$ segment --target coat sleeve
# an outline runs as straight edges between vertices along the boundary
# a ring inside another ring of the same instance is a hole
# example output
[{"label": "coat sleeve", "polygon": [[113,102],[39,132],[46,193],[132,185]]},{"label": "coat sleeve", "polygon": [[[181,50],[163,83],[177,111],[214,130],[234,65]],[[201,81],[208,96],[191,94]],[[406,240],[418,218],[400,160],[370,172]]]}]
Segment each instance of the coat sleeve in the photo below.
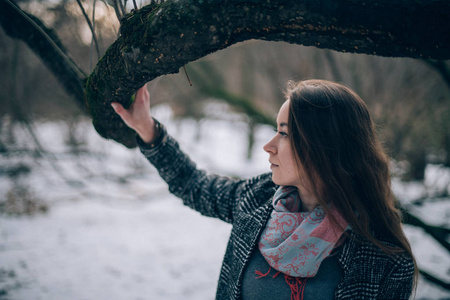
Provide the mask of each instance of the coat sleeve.
[{"label": "coat sleeve", "polygon": [[158,142],[151,146],[144,144],[138,137],[138,144],[141,151],[150,163],[154,165],[157,170],[164,181],[168,184],[170,192],[183,200],[184,204],[207,216],[218,218],[229,223],[233,223],[233,216],[236,209],[239,196],[245,188],[245,181],[222,176],[208,175],[205,171],[197,169],[196,165],[185,153],[181,151],[179,145],[174,138],[167,134],[165,128],[163,128]]}]

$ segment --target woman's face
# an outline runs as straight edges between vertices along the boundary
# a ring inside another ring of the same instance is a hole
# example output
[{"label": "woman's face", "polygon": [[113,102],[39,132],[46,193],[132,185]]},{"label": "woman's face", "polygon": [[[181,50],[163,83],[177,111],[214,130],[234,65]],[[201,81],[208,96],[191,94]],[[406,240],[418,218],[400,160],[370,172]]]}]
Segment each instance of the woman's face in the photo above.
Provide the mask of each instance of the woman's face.
[{"label": "woman's face", "polygon": [[269,162],[271,163],[272,179],[275,184],[285,186],[293,186],[300,187],[301,185],[298,168],[292,151],[288,128],[289,104],[289,99],[280,108],[277,118],[277,132],[273,138],[262,148],[269,153]]}]

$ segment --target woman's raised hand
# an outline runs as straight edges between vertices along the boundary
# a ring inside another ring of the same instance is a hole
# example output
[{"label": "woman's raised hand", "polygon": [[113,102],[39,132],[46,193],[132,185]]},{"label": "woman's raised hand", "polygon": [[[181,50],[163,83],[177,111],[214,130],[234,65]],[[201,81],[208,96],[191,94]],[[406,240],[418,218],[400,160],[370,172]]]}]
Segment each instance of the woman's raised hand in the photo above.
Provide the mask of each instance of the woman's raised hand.
[{"label": "woman's raised hand", "polygon": [[156,134],[155,122],[151,116],[150,109],[150,96],[147,88],[146,84],[138,90],[135,97],[135,100],[127,111],[120,103],[115,102],[111,103],[111,105],[117,114],[120,116],[127,126],[136,131],[141,138],[145,143],[149,143],[153,141]]}]

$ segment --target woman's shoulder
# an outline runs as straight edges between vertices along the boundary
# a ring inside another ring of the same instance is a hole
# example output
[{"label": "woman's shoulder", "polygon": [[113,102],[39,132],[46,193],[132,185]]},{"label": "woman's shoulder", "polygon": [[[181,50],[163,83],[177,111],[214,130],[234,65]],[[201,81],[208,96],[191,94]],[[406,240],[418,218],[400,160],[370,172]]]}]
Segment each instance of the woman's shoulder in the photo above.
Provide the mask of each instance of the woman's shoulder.
[{"label": "woman's shoulder", "polygon": [[[338,257],[344,272],[344,276],[335,293],[336,299],[406,299],[410,297],[413,285],[415,268],[413,258],[404,252],[391,254],[386,253],[373,243],[361,237],[357,236],[352,232],[346,242],[342,245],[342,249]],[[385,246],[396,246],[390,242],[380,240]]]},{"label": "woman's shoulder", "polygon": [[252,190],[255,192],[265,192],[269,191],[274,193],[276,190],[276,186],[274,182],[272,180],[272,174],[270,173],[264,173],[257,176],[251,178],[246,181],[246,186],[247,188]]},{"label": "woman's shoulder", "polygon": [[[401,272],[414,273],[414,263],[413,258],[404,251],[396,253],[387,253],[372,242],[362,237],[357,235],[352,231],[350,231],[348,240],[343,246],[340,257],[340,261],[344,269],[354,269],[366,270],[367,272],[371,272],[370,270],[378,269],[379,271],[388,272],[398,271]],[[398,248],[398,245],[378,237],[379,241],[384,245],[391,248]]]},{"label": "woman's shoulder", "polygon": [[253,210],[262,205],[267,204],[274,194],[276,190],[277,186],[273,182],[271,178],[271,173],[265,173],[246,180],[242,184],[238,193],[239,201],[239,205],[238,210],[243,210],[248,212]]},{"label": "woman's shoulder", "polygon": [[275,192],[277,187],[272,180],[271,173],[266,173],[259,175],[247,180],[244,186],[244,193],[246,197],[267,200],[273,196]]}]

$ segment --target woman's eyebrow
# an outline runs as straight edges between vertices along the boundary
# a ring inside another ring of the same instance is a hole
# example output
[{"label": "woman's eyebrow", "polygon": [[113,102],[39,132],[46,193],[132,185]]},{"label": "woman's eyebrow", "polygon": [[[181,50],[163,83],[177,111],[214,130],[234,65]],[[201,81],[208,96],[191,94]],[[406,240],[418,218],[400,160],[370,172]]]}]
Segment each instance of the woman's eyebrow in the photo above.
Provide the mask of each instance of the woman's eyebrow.
[{"label": "woman's eyebrow", "polygon": [[289,125],[287,123],[283,122],[278,125],[281,127],[286,127]]}]

